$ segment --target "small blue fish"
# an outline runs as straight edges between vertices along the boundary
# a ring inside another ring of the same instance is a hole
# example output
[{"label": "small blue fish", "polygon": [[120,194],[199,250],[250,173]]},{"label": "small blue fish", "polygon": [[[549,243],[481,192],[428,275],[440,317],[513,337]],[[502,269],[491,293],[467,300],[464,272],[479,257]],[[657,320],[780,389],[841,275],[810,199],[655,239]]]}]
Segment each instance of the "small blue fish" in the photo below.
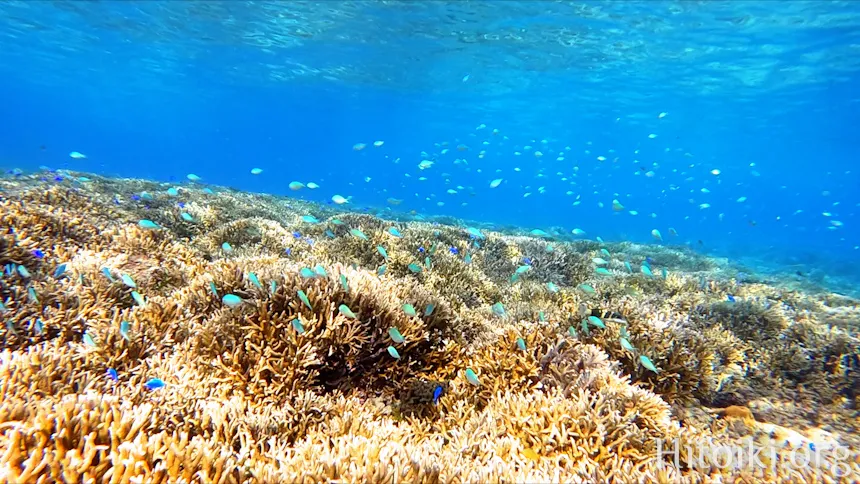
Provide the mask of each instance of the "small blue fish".
[{"label": "small blue fish", "polygon": [[423,247],[419,247],[418,250],[420,253],[424,253],[425,252],[425,248]]},{"label": "small blue fish", "polygon": [[227,294],[222,297],[222,303],[231,308],[237,307],[242,303],[242,299],[238,296],[233,294]]},{"label": "small blue fish", "polygon": [[45,256],[44,252],[43,251],[38,249],[34,249],[32,252],[32,253],[35,257],[39,259],[43,259]]},{"label": "small blue fish", "polygon": [[300,274],[303,278],[308,279],[315,278],[317,274],[312,270],[309,268],[303,268],[300,270]]},{"label": "small blue fish", "polygon": [[604,323],[599,317],[595,316],[588,316],[587,321],[593,325],[599,328],[605,329],[606,327]]},{"label": "small blue fish", "polygon": [[143,219],[138,222],[139,227],[145,229],[150,230],[159,229],[160,225],[153,221],[147,219]]},{"label": "small blue fish", "polygon": [[260,289],[264,289],[261,283],[255,273],[251,272],[247,275],[251,283],[255,286]]},{"label": "small blue fish", "polygon": [[442,385],[438,385],[434,390],[433,395],[433,401],[434,405],[437,404],[444,390],[443,386]]},{"label": "small blue fish", "polygon": [[137,288],[136,284],[131,277],[127,274],[122,274],[121,277],[123,284],[127,286],[133,288]]},{"label": "small blue fish", "polygon": [[393,327],[388,329],[388,333],[393,342],[397,344],[402,344],[405,340],[404,338],[397,328]]},{"label": "small blue fish", "polygon": [[285,254],[288,256],[292,255],[291,254],[291,248],[286,248],[285,250]]},{"label": "small blue fish", "polygon": [[353,311],[345,304],[341,304],[338,309],[340,314],[341,314],[351,319],[355,319],[357,318]]},{"label": "small blue fish", "polygon": [[308,308],[312,310],[313,308],[306,294],[301,290],[297,290],[297,294],[302,301]]},{"label": "small blue fish", "polygon": [[502,303],[500,302],[496,302],[498,303],[493,304],[491,308],[493,313],[498,316],[503,317],[507,314],[504,307]]},{"label": "small blue fish", "polygon": [[727,301],[732,303],[736,302],[735,297],[732,295],[728,294],[727,297]]},{"label": "small blue fish", "polygon": [[475,386],[480,386],[481,384],[476,374],[471,368],[467,368],[465,375],[468,382]]},{"label": "small blue fish", "polygon": [[110,269],[106,267],[105,267],[103,268],[102,269],[102,274],[112,283],[116,281],[113,277]]},{"label": "small blue fish", "polygon": [[653,362],[648,356],[644,355],[640,355],[639,359],[640,359],[641,364],[647,369],[655,373],[659,373],[658,369],[656,367]]},{"label": "small blue fish", "polygon": [[297,239],[302,237],[302,234],[300,232],[296,231],[295,231],[292,233],[293,237]]},{"label": "small blue fish", "polygon": [[111,380],[115,382],[118,381],[118,375],[117,371],[113,368],[109,368],[107,371],[107,375]]},{"label": "small blue fish", "polygon": [[62,276],[65,273],[67,266],[64,262],[58,266],[57,267],[53,275],[54,278],[58,278]]},{"label": "small blue fish", "polygon": [[452,247],[448,250],[453,254],[455,255],[459,254],[459,252],[458,248],[454,247]]},{"label": "small blue fish", "polygon": [[387,350],[391,357],[397,360],[401,358],[398,351],[392,346],[388,346]]},{"label": "small blue fish", "polygon": [[144,386],[146,389],[152,391],[160,389],[166,386],[165,382],[158,378],[152,378],[145,383]]},{"label": "small blue fish", "polygon": [[127,321],[121,321],[120,328],[120,334],[122,338],[128,341],[130,340],[130,334],[129,336],[130,328],[130,323]]},{"label": "small blue fish", "polygon": [[532,260],[530,257],[523,257],[522,261],[524,265],[531,266],[533,261]]},{"label": "small blue fish", "polygon": [[350,232],[352,235],[360,239],[365,240],[369,240],[367,236],[361,230],[357,229],[351,229]]}]

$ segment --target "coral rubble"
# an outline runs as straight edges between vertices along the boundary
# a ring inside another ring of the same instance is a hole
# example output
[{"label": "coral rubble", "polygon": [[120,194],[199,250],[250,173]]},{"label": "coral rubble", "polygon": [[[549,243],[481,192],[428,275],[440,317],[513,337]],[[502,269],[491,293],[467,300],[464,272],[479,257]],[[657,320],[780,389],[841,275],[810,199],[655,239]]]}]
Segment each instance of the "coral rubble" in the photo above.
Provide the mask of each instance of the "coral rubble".
[{"label": "coral rubble", "polygon": [[[858,301],[832,294],[810,294],[766,284],[738,282],[723,263],[677,249],[584,241],[558,241],[486,231],[479,237],[460,227],[334,211],[307,202],[185,185],[170,195],[157,183],[90,176],[82,182],[71,176],[49,186],[32,175],[0,180],[0,311],[4,320],[0,358],[0,479],[4,482],[692,482],[753,482],[846,481],[857,478],[860,453],[856,413],[860,375]],[[722,466],[695,449],[742,448],[751,443],[773,449],[761,466]],[[785,465],[799,451],[821,457],[815,466]]]}]

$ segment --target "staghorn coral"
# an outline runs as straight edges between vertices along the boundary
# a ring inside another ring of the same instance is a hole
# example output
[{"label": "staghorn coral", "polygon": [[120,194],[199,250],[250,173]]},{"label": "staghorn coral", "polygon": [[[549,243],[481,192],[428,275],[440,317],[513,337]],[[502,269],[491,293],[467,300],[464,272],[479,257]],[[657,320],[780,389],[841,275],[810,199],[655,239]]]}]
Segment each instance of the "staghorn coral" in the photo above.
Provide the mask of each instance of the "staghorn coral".
[{"label": "staghorn coral", "polygon": [[[1,460],[6,464],[1,474],[4,480],[14,482],[36,482],[44,478],[61,482],[78,482],[95,478],[112,483],[140,481],[153,483],[185,481],[203,479],[207,482],[236,482],[242,479],[242,472],[234,455],[223,446],[203,438],[157,431],[157,423],[152,420],[152,405],[130,406],[120,403],[116,397],[86,393],[79,395],[68,395],[57,401],[4,400],[0,406],[0,419],[13,425],[6,425],[4,437],[0,443]],[[153,464],[144,466],[145,461]]]},{"label": "staghorn coral", "polygon": [[[736,268],[682,250],[585,241],[563,242],[485,231],[486,239],[474,239],[461,228],[332,211],[306,202],[218,189],[210,194],[194,183],[180,186],[176,198],[166,193],[168,185],[88,176],[90,183],[64,181],[45,189],[34,176],[0,181],[0,258],[5,274],[0,280],[4,321],[0,359],[0,480],[7,482],[535,482],[688,482],[837,480],[830,470],[769,473],[698,466],[693,455],[683,450],[678,468],[656,454],[656,438],[693,445],[706,441],[741,446],[745,439],[845,447],[853,464],[860,448],[853,411],[860,372],[860,345],[853,331],[853,301],[836,295],[812,295],[764,284],[742,284],[728,276]],[[605,256],[608,250],[610,276],[595,274],[592,258]],[[653,258],[654,278],[637,271],[646,254]],[[136,225],[142,217],[157,221],[163,228],[149,231]],[[165,381],[165,388],[149,391],[143,384],[154,377]],[[181,219],[176,202],[181,199],[194,221]],[[226,293],[242,298],[235,308],[221,302]],[[396,344],[387,331],[396,327],[406,341]],[[659,371],[645,369],[639,356],[647,355]],[[588,315],[601,318],[606,328],[587,325]],[[512,281],[512,274],[528,260],[530,268]],[[478,386],[466,379],[466,368],[476,373]],[[146,201],[131,200],[143,190],[152,196]],[[133,289],[119,279],[124,274],[134,279]],[[415,308],[415,317],[404,312],[406,302]],[[355,318],[338,309],[348,305]],[[350,233],[359,228],[368,240]],[[504,313],[490,308],[502,302]]]}]

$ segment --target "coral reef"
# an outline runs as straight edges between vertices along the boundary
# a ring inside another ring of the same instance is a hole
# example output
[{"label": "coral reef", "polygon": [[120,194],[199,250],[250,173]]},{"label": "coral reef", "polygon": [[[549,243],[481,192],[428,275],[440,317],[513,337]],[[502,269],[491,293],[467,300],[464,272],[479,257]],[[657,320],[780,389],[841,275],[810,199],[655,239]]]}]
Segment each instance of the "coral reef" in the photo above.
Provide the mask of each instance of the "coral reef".
[{"label": "coral reef", "polygon": [[[801,292],[777,285],[735,280],[736,267],[672,247],[557,240],[438,224],[339,211],[307,202],[186,184],[168,192],[169,185],[64,173],[62,181],[46,182],[33,175],[0,180],[0,311],[4,319],[0,357],[0,481],[7,482],[680,482],[831,482],[858,479],[860,452],[856,412],[860,375],[859,302],[838,294]],[[775,449],[764,467],[725,467],[690,450],[752,444]],[[821,453],[818,466],[781,466],[797,451]],[[677,457],[659,450],[678,443]]]}]

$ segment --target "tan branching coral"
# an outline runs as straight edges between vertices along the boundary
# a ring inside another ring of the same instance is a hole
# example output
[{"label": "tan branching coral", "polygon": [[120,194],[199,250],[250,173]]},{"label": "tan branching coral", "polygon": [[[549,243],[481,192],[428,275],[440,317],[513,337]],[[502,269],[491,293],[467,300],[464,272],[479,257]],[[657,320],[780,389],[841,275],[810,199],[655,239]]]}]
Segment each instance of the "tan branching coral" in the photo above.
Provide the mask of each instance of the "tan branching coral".
[{"label": "tan branching coral", "polygon": [[[856,478],[860,440],[854,413],[860,386],[860,343],[856,335],[856,300],[832,294],[812,295],[767,284],[739,283],[732,266],[682,249],[509,235],[482,229],[483,237],[456,226],[386,220],[365,214],[345,213],[307,202],[186,184],[179,186],[87,175],[88,182],[70,176],[46,189],[34,176],[0,181],[0,313],[5,324],[0,329],[0,481],[7,482],[576,482],[763,482],[838,481],[832,470],[767,471],[699,466],[685,445],[741,445],[748,439],[767,445],[844,446]],[[657,451],[657,441],[680,443],[679,466]],[[159,229],[137,224],[143,218],[158,222]],[[650,256],[651,274],[640,268]]]},{"label": "tan branching coral", "polygon": [[157,430],[157,421],[152,421],[152,404],[131,407],[121,403],[114,397],[88,393],[79,395],[69,395],[56,402],[50,401],[4,400],[0,406],[0,419],[7,423],[0,448],[4,480],[11,482],[40,482],[43,478],[56,482],[80,482],[95,479],[113,483],[134,482],[162,483],[197,480],[208,482],[239,482],[243,477],[235,456],[221,444],[213,443],[202,437],[191,437],[186,434],[170,434]]},{"label": "tan branching coral", "polygon": [[[219,364],[248,391],[260,398],[279,400],[302,388],[339,389],[346,390],[358,387],[364,389],[401,388],[411,377],[414,370],[426,370],[447,363],[441,340],[449,333],[448,325],[456,326],[455,318],[446,305],[412,282],[382,281],[374,275],[336,265],[328,268],[327,276],[302,277],[298,266],[281,262],[282,276],[274,279],[276,289],[274,293],[247,286],[242,289],[228,286],[225,290],[246,295],[249,301],[244,307],[221,311],[204,326],[200,345],[209,355],[219,355]],[[395,328],[405,338],[403,343],[392,341],[389,328]],[[421,314],[410,317],[403,308],[407,303]],[[398,350],[401,359],[392,358],[387,349],[390,345]],[[424,315],[425,308],[433,303],[433,314]],[[297,295],[300,290],[306,295],[308,305]],[[258,277],[268,280],[264,272]],[[206,329],[213,324],[218,330]],[[343,306],[352,314],[345,314]]]}]

